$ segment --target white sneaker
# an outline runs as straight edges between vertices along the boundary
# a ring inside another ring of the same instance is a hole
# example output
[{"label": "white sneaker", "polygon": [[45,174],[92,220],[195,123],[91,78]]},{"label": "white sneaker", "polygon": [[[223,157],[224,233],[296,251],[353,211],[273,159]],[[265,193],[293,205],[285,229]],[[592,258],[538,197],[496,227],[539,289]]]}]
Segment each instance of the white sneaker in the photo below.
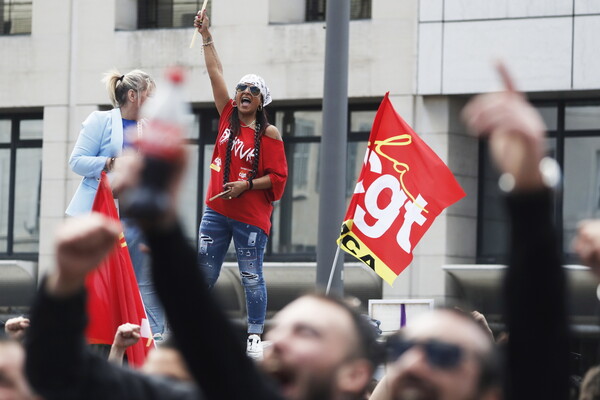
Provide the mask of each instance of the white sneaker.
[{"label": "white sneaker", "polygon": [[247,342],[247,348],[246,353],[249,358],[256,360],[263,360],[263,347],[261,339],[257,334],[253,334],[248,337]]}]

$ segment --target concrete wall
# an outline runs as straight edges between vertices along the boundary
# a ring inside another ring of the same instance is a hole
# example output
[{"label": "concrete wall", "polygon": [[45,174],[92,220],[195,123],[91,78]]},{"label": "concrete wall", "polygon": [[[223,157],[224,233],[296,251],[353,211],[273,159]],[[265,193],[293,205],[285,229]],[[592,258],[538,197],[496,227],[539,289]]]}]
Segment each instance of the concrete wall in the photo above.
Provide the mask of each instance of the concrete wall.
[{"label": "concrete wall", "polygon": [[[563,91],[600,89],[600,58],[596,47],[600,31],[600,0],[498,0],[494,2],[474,0],[372,0],[372,19],[350,22],[349,96],[353,100],[380,98],[388,91],[397,110],[452,169],[467,194],[466,198],[442,214],[416,249],[414,262],[400,277],[393,288],[384,286],[385,297],[444,297],[444,276],[440,266],[450,263],[472,263],[475,258],[477,186],[477,143],[465,133],[457,117],[464,100],[450,95],[490,90],[499,87],[490,63],[497,57],[505,58],[516,75],[519,87],[527,91]],[[63,213],[80,179],[68,169],[67,160],[78,134],[80,124],[90,112],[110,102],[100,81],[103,72],[115,67],[124,72],[140,67],[158,78],[166,66],[179,63],[189,70],[186,98],[197,105],[211,105],[212,96],[199,42],[193,50],[188,48],[193,28],[133,31],[135,2],[131,0],[80,1],[46,0],[33,2],[33,26],[31,35],[0,37],[0,113],[26,107],[36,107],[44,111],[44,135],[40,259],[40,273],[52,266],[52,231],[64,217]],[[223,64],[226,81],[232,88],[242,74],[253,72],[266,76],[276,103],[314,101],[322,98],[325,27],[323,22],[303,23],[303,1],[267,0],[229,0],[212,4],[212,33]]]},{"label": "concrete wall", "polygon": [[600,65],[595,38],[600,34],[600,1],[568,0],[533,0],[529,1],[509,0],[486,2],[474,0],[422,0],[419,16],[419,63],[418,93],[423,94],[445,94],[472,93],[493,90],[499,87],[494,71],[490,66],[498,59],[506,60],[516,77],[519,88],[525,91],[587,90],[600,88],[600,76],[596,73]]}]

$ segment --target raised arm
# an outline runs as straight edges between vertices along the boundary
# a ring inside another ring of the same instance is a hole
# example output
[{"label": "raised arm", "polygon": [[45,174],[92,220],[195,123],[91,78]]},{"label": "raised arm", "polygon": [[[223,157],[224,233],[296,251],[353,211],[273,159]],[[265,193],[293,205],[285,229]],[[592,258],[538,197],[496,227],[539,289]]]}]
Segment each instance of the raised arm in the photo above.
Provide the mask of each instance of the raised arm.
[{"label": "raised arm", "polygon": [[141,328],[139,325],[128,323],[126,323],[119,326],[115,335],[114,340],[107,360],[117,365],[122,365],[124,356],[127,348],[135,344],[139,341],[141,336],[140,332]]},{"label": "raised arm", "polygon": [[566,281],[561,263],[561,247],[557,240],[557,233],[552,221],[552,193],[546,186],[539,167],[544,155],[545,127],[541,117],[523,95],[515,90],[511,79],[503,66],[498,66],[505,85],[505,91],[477,96],[464,108],[463,116],[468,127],[476,134],[489,137],[490,154],[501,172],[510,176],[512,189],[507,197],[508,214],[511,221],[510,247],[511,251],[509,266],[505,279],[506,322],[509,330],[508,355],[506,370],[508,385],[505,396],[513,400],[540,398],[568,399],[569,366],[569,339],[566,303]]},{"label": "raised arm", "polygon": [[223,74],[223,70],[221,62],[217,53],[213,38],[209,30],[210,22],[205,10],[198,12],[198,16],[195,18],[194,25],[202,36],[203,40],[202,44],[205,62],[211,83],[215,105],[220,115],[227,102],[230,100]]},{"label": "raised arm", "polygon": [[84,333],[86,322],[86,297],[84,287],[85,277],[115,245],[121,229],[118,223],[98,214],[92,214],[81,217],[68,219],[57,232],[55,241],[56,267],[43,281],[31,309],[31,325],[25,338],[27,355],[26,362],[26,371],[29,382],[36,391],[47,400],[106,400],[196,400],[201,398],[195,388],[188,385],[179,385],[159,378],[146,376],[114,365],[92,353],[85,344]]}]

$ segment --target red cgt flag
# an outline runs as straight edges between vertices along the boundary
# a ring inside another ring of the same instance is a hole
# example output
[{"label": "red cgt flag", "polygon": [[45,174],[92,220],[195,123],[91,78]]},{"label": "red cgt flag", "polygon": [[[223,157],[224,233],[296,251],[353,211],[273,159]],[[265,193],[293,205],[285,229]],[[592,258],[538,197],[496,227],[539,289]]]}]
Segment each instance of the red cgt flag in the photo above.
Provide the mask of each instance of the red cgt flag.
[{"label": "red cgt flag", "polygon": [[[142,365],[150,348],[154,347],[151,332],[123,233],[121,233],[119,240],[114,249],[104,260],[100,266],[86,277],[86,285],[88,296],[87,308],[89,321],[86,331],[86,336],[89,343],[98,344],[112,344],[118,327],[122,324],[127,323],[141,325],[141,333],[142,339],[136,344],[128,348],[126,352],[129,364],[138,367]],[[105,173],[103,171],[95,199],[93,204],[92,211],[101,213],[115,220],[119,219],[112,192]]]},{"label": "red cgt flag", "polygon": [[387,93],[382,101],[375,118],[368,145],[365,162],[344,220],[341,234],[337,241],[342,249],[359,259],[373,269],[387,282],[391,285],[400,273],[409,265],[413,258],[412,251],[437,216],[447,207],[466,195],[446,165],[417,135],[411,128],[394,110]]}]

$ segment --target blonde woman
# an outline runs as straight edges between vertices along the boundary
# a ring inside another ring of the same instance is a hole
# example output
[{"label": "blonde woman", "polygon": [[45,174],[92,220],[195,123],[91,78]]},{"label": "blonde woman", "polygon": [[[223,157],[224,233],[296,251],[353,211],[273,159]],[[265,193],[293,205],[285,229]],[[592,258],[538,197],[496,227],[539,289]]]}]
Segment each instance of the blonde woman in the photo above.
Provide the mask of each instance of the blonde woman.
[{"label": "blonde woman", "polygon": [[[103,80],[114,108],[109,111],[93,111],[84,122],[68,164],[72,170],[83,177],[79,186],[66,211],[68,215],[75,216],[90,212],[95,196],[102,171],[110,172],[120,160],[123,150],[132,146],[129,135],[123,133],[130,131],[137,132],[138,136],[142,134],[142,126],[140,122],[140,110],[147,98],[153,94],[155,83],[151,76],[140,70],[132,70],[124,75],[115,70],[106,73]],[[138,227],[125,215],[121,215],[125,237],[152,332],[159,341],[165,327],[164,313],[154,290],[150,274],[149,256],[139,248],[144,245],[144,239]]]}]

